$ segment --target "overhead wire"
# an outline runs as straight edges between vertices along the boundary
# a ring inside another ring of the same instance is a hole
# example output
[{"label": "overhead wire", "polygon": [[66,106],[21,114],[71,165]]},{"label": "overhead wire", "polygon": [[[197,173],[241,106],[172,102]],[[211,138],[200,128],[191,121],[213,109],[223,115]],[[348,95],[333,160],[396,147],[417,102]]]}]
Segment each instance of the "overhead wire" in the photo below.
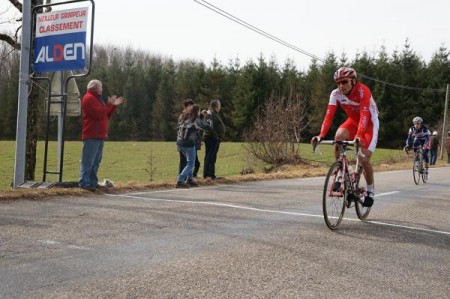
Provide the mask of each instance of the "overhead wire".
[{"label": "overhead wire", "polygon": [[369,80],[393,87],[405,89],[414,91],[439,92],[444,92],[447,90],[445,89],[440,89],[426,88],[414,87],[402,85],[381,80],[362,74],[358,74],[358,76],[360,76]]},{"label": "overhead wire", "polygon": [[[275,36],[263,30],[258,28],[239,18],[212,4],[207,1],[203,0],[193,0],[197,3],[230,20],[255,32],[280,44],[300,53],[310,57],[316,60],[321,62],[325,62],[325,60],[318,56],[302,49]],[[359,73],[358,75],[369,80],[389,86],[410,90],[416,91],[439,92],[446,92],[446,89],[440,89],[424,88],[407,86],[399,84],[389,82],[381,80]]]},{"label": "overhead wire", "polygon": [[289,43],[265,31],[260,29],[229,13],[210,3],[206,1],[202,1],[194,0],[194,1],[203,6],[227,18],[232,21],[237,23],[253,31],[274,41],[292,49],[310,57],[323,62],[325,61],[323,59],[313,54],[301,49],[296,46]]}]

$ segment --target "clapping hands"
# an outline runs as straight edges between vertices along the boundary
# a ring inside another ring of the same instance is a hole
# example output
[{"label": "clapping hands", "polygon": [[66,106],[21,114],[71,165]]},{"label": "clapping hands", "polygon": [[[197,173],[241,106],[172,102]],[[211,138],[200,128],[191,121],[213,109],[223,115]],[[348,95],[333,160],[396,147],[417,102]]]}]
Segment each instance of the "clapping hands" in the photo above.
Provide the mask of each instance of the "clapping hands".
[{"label": "clapping hands", "polygon": [[124,98],[121,96],[118,97],[115,95],[112,96],[108,98],[108,103],[109,103],[115,106],[122,104],[124,102]]}]

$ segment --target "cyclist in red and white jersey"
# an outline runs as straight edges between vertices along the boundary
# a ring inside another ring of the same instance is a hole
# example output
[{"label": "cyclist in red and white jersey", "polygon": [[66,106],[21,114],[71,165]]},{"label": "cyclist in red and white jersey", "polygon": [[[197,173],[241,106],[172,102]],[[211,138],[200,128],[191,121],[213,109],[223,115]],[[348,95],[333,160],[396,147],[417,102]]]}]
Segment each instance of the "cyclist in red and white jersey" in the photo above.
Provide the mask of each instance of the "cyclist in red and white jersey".
[{"label": "cyclist in red and white jersey", "polygon": [[[354,69],[347,67],[341,67],[334,73],[334,79],[338,87],[331,92],[326,114],[323,121],[320,134],[312,139],[321,141],[328,132],[331,126],[338,106],[342,108],[349,118],[339,127],[335,135],[335,140],[339,141],[348,140],[358,140],[361,146],[361,150],[364,155],[360,159],[367,185],[367,190],[363,206],[369,207],[373,205],[374,199],[374,177],[373,170],[370,159],[376,147],[378,136],[379,125],[378,116],[378,110],[369,88],[365,85],[357,81],[357,75]],[[336,156],[337,158],[340,150],[336,147]]]}]

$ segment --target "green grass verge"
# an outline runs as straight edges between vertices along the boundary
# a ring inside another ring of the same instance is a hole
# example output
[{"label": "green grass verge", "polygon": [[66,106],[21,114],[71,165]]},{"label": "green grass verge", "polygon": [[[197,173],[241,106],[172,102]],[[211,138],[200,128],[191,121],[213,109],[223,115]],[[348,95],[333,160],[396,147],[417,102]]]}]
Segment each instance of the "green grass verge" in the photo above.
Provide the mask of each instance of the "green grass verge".
[{"label": "green grass verge", "polygon": [[[99,179],[108,178],[117,183],[161,181],[176,180],[178,170],[179,156],[174,142],[120,142],[106,141],[103,158],[99,172]],[[242,143],[225,142],[221,144],[216,165],[216,174],[222,176],[238,175],[244,167],[249,167],[260,173],[264,171],[264,163],[253,161],[244,150]],[[14,177],[15,141],[0,141],[0,190],[8,189]],[[78,181],[79,173],[79,163],[81,155],[82,141],[67,141],[65,147],[63,173],[63,181]],[[300,153],[303,159],[316,163],[329,163],[333,162],[332,146],[320,145],[321,155],[313,152],[310,144],[301,144]],[[398,160],[403,153],[399,150],[377,149],[372,160],[374,164],[381,163],[387,163]],[[38,142],[35,181],[42,181],[43,177],[44,141]],[[57,162],[57,142],[50,142],[49,147],[47,171],[55,171]],[[199,153],[199,158],[202,165],[199,172],[201,176],[203,168],[204,148]],[[58,181],[57,175],[47,174],[47,181]]]}]

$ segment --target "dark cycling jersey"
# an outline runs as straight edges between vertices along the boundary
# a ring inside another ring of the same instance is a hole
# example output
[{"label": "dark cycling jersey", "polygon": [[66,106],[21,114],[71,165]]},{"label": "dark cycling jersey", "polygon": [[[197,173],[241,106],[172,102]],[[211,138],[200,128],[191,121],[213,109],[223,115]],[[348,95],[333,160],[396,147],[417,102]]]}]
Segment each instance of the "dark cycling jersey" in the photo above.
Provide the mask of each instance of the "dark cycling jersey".
[{"label": "dark cycling jersey", "polygon": [[421,127],[417,129],[413,126],[409,129],[408,134],[407,140],[406,141],[406,145],[412,145],[414,140],[414,145],[416,145],[416,142],[420,142],[421,145],[427,147],[425,148],[429,148],[429,138],[431,134],[429,130],[425,125],[421,125]]}]

